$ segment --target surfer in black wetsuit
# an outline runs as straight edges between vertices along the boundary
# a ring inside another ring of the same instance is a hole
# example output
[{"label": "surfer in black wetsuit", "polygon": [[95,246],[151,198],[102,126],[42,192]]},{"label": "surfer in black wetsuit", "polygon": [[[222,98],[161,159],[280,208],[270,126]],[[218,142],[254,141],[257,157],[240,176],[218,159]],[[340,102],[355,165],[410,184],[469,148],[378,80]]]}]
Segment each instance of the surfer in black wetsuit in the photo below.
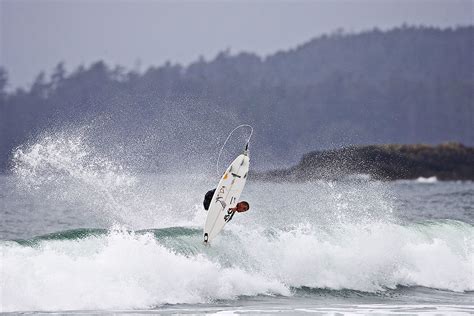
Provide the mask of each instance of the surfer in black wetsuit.
[{"label": "surfer in black wetsuit", "polygon": [[210,203],[214,194],[214,193],[216,189],[211,189],[213,190],[209,190],[205,195],[203,203],[204,209],[207,211],[209,209]]},{"label": "surfer in black wetsuit", "polygon": [[[231,215],[226,221],[230,221],[236,212],[240,213],[248,211],[250,207],[248,202],[246,201],[242,201],[238,203],[237,203],[235,207],[228,210],[232,212]],[[209,209],[210,203],[214,194],[216,189],[215,189],[208,191],[205,195],[203,203],[204,209],[207,210]]]}]

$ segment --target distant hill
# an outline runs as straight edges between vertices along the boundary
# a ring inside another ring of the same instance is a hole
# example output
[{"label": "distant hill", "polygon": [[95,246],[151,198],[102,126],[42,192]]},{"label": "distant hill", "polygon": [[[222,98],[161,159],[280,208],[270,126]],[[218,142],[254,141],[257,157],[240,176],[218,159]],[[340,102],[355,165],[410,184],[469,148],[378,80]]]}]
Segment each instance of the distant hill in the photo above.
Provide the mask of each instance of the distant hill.
[{"label": "distant hill", "polygon": [[447,143],[436,146],[422,145],[388,145],[354,146],[339,149],[307,153],[296,166],[286,169],[277,170],[251,175],[255,179],[278,181],[304,181],[320,179],[341,179],[367,175],[374,179],[389,180],[427,178],[435,176],[440,180],[474,180],[474,147],[467,147],[461,144],[453,143]]},{"label": "distant hill", "polygon": [[357,144],[404,143],[436,143],[451,141],[474,145],[474,57],[474,26],[442,29],[423,27],[401,27],[386,31],[373,30],[356,34],[337,33],[316,38],[291,50],[278,52],[265,58],[249,53],[232,54],[228,51],[220,53],[212,61],[201,59],[185,67],[168,63],[139,73],[119,67],[112,68],[100,61],[67,74],[64,64],[58,64],[49,78],[40,73],[30,89],[8,93],[4,90],[9,77],[5,69],[0,69],[0,169],[6,169],[12,149],[42,133],[87,125],[91,131],[91,144],[128,162],[141,160],[137,168],[158,172],[174,165],[186,165],[191,157],[203,160],[204,166],[210,165],[227,132],[240,122],[254,125],[255,133],[252,145],[252,158],[259,170],[295,164],[302,154],[315,149],[325,149]]}]

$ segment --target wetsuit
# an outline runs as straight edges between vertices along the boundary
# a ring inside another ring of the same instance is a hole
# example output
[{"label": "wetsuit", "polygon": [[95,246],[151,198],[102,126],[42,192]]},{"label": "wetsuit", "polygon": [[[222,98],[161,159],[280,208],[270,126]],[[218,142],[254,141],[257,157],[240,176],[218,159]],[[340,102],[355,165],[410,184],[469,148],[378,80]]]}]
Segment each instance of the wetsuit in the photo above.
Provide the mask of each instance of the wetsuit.
[{"label": "wetsuit", "polygon": [[204,199],[203,204],[205,210],[208,210],[210,205],[211,201],[216,189],[215,189],[208,191],[205,195]]}]

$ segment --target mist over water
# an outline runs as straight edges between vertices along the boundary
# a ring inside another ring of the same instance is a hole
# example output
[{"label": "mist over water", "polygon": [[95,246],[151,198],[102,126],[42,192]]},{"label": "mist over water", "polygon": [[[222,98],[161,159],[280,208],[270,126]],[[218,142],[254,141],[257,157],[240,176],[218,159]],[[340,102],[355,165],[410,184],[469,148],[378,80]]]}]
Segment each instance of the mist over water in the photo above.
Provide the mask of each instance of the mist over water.
[{"label": "mist over water", "polygon": [[[474,253],[473,182],[404,181],[392,182],[373,181],[363,176],[345,181],[320,181],[304,183],[268,183],[249,180],[241,198],[250,201],[250,212],[236,215],[210,247],[202,246],[202,228],[206,215],[201,203],[204,193],[216,185],[218,176],[207,169],[197,174],[193,158],[183,157],[182,162],[189,162],[193,168],[174,170],[163,168],[163,172],[144,173],[135,168],[133,159],[126,159],[109,144],[99,147],[94,128],[81,127],[46,133],[14,151],[12,163],[12,175],[0,177],[3,206],[0,247],[2,255],[0,311],[108,310],[161,308],[165,304],[204,304],[215,307],[223,302],[249,301],[263,297],[276,302],[283,297],[314,304],[365,300],[372,303],[404,303],[472,304],[474,285]],[[226,154],[231,157],[232,147]]]}]

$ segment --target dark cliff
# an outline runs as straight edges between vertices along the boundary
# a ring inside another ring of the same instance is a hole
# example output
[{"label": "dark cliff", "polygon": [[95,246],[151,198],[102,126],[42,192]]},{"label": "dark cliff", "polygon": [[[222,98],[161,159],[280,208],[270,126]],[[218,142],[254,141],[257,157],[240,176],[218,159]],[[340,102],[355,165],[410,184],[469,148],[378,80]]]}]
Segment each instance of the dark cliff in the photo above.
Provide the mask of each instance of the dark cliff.
[{"label": "dark cliff", "polygon": [[358,174],[369,174],[371,178],[385,180],[408,179],[415,179],[419,177],[428,177],[435,176],[440,180],[474,180],[474,148],[455,143],[448,143],[435,146],[418,144],[414,145],[398,145],[394,144],[386,145],[355,146],[332,150],[311,152],[303,156],[299,164],[291,168],[256,174],[252,177],[263,180],[298,181],[304,181],[316,179],[339,179]]}]

